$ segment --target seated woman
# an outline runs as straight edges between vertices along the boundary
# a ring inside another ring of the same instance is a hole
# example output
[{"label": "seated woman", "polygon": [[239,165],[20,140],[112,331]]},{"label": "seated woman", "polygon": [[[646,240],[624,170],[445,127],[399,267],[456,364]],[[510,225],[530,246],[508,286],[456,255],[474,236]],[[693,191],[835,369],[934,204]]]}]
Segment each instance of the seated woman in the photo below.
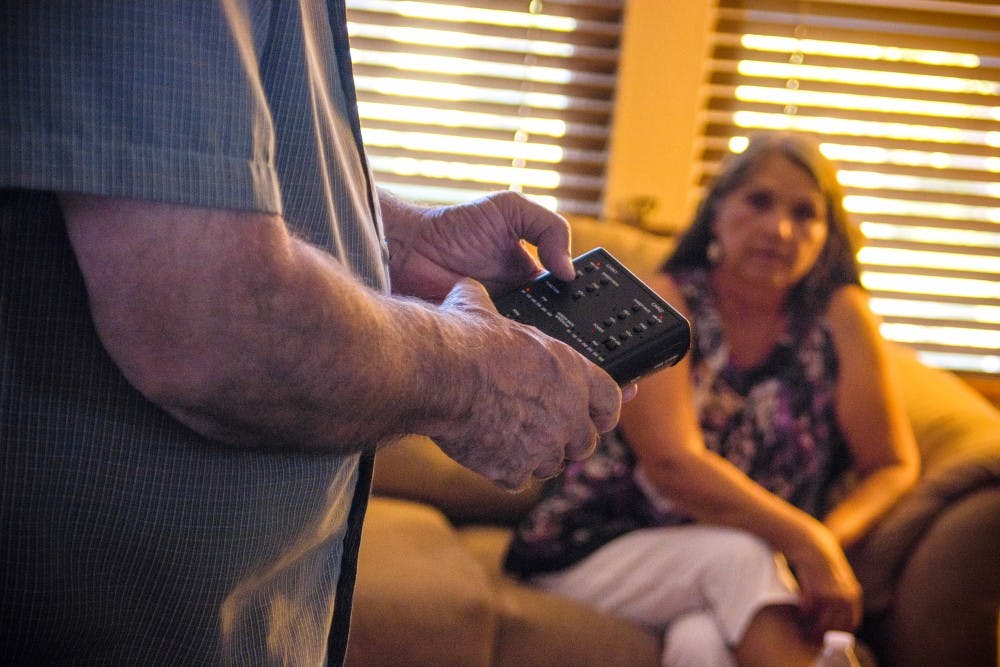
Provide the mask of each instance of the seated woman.
[{"label": "seated woman", "polygon": [[853,631],[860,621],[862,592],[844,553],[916,482],[919,463],[917,449],[890,373],[884,342],[860,281],[855,255],[857,231],[848,220],[834,166],[801,134],[770,133],[753,136],[745,152],[732,157],[710,188],[691,225],[651,286],[688,316],[694,333],[690,353],[678,365],[643,379],[637,397],[625,405],[618,430],[603,438],[593,458],[567,466],[517,531],[505,563],[508,570],[543,587],[664,633],[663,665],[812,665],[825,630]]}]

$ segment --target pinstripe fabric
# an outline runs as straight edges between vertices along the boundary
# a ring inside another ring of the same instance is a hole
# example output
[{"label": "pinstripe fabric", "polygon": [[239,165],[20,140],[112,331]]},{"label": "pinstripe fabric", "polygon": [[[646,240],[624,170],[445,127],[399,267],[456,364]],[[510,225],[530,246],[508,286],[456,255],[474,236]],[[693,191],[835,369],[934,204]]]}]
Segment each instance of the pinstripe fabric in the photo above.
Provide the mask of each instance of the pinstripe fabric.
[{"label": "pinstripe fabric", "polygon": [[[265,454],[218,447],[176,422],[133,390],[106,355],[90,322],[86,294],[53,192],[77,191],[205,206],[282,212],[295,233],[326,249],[373,287],[385,289],[384,247],[361,153],[344,35],[342,2],[249,2],[95,3],[25,0],[0,6],[0,229],[0,643],[0,663],[321,665],[335,603],[342,627],[349,604],[356,547],[370,472],[370,461],[321,455]],[[332,640],[331,662],[339,663],[343,641]]]}]

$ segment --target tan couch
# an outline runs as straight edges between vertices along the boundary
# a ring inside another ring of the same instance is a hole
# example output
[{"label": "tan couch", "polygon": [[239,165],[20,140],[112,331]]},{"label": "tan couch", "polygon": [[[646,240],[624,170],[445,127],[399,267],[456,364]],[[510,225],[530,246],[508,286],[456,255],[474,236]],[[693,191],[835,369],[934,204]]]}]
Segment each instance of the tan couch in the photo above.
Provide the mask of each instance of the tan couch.
[{"label": "tan couch", "polygon": [[[378,456],[374,489],[363,537],[348,665],[369,667],[440,666],[567,667],[658,666],[659,638],[637,626],[598,613],[576,603],[529,588],[502,574],[500,564],[512,527],[533,500],[533,493],[507,494],[450,461],[426,439],[410,438],[383,450]],[[886,666],[981,667],[997,664],[997,634],[1000,603],[1000,413],[954,375],[923,366],[904,348],[894,348],[895,364],[923,456],[923,476],[919,486],[882,521],[864,543],[850,555],[866,592],[866,619],[861,634]],[[641,274],[654,268],[669,249],[668,240],[609,223],[574,221],[574,250],[578,252],[602,244]]]}]

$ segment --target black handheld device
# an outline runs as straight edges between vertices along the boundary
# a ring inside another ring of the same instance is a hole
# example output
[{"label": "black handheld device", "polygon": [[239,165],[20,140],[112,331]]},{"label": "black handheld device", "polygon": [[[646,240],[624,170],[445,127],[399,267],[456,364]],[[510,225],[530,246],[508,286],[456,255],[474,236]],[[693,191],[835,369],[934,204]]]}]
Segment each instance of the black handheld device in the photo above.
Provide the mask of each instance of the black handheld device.
[{"label": "black handheld device", "polygon": [[493,299],[498,311],[513,320],[535,326],[547,334],[569,345],[605,370],[621,385],[632,382],[657,369],[676,364],[687,352],[690,342],[690,325],[683,316],[627,269],[604,248],[597,247],[572,260],[577,276],[571,281],[565,282],[546,272],[525,285]]}]

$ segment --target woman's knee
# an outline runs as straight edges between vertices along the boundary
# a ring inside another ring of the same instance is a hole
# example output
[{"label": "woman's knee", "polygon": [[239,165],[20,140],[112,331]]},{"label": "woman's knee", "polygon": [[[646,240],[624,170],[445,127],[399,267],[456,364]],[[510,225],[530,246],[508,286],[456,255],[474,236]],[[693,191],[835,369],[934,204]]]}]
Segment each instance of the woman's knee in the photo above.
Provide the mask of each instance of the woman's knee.
[{"label": "woman's knee", "polygon": [[665,667],[735,667],[736,663],[730,648],[726,643],[714,618],[707,612],[699,611],[683,615],[674,620],[667,628],[664,634],[664,646],[661,663]]},{"label": "woman's knee", "polygon": [[732,645],[738,644],[753,616],[762,608],[773,605],[796,605],[799,597],[799,588],[783,556],[762,540],[751,534],[739,531],[728,531],[719,544],[718,559],[705,571],[702,589],[707,606],[711,609],[725,640]]}]

